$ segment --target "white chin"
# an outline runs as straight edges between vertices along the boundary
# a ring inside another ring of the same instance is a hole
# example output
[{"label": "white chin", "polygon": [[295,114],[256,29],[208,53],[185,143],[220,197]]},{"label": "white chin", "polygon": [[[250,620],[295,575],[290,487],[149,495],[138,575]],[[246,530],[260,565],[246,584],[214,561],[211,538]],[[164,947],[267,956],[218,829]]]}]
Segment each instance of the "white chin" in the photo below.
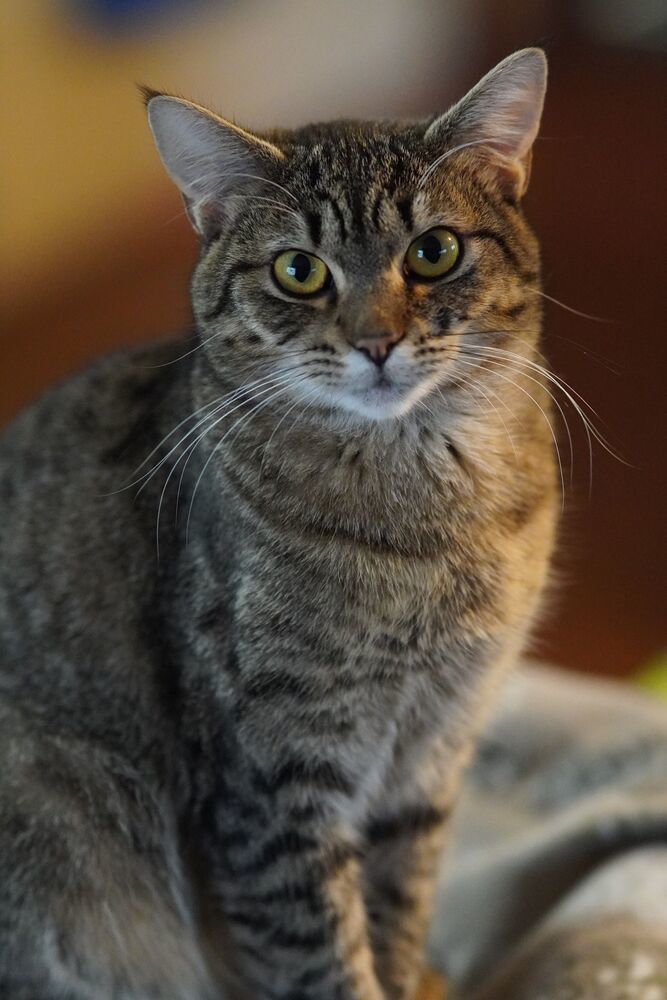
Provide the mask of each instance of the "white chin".
[{"label": "white chin", "polygon": [[372,421],[381,421],[399,417],[408,412],[423,393],[416,387],[410,390],[401,390],[394,386],[380,385],[361,390],[341,393],[336,403],[347,411]]}]

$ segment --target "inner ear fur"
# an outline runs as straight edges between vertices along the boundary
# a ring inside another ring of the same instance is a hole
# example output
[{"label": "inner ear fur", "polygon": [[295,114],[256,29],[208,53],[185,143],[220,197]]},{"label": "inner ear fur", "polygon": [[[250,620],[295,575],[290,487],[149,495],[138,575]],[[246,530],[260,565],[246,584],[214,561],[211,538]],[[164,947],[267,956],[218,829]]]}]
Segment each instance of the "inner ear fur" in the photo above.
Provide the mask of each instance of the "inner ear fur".
[{"label": "inner ear fur", "polygon": [[513,54],[501,62],[485,76],[453,107],[430,124],[425,133],[425,142],[435,150],[442,148],[444,154],[457,148],[476,149],[494,172],[498,184],[503,192],[519,199],[526,191],[530,175],[532,148],[539,129],[547,83],[547,60],[540,48],[528,48]]}]

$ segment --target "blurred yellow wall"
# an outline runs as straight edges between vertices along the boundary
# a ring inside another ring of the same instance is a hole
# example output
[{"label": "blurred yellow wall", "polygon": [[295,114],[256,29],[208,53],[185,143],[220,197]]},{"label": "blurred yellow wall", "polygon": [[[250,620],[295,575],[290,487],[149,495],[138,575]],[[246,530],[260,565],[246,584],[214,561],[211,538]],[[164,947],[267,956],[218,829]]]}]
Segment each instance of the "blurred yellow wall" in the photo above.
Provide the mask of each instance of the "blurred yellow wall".
[{"label": "blurred yellow wall", "polygon": [[49,0],[6,0],[2,11],[3,58],[0,64],[2,160],[2,245],[0,263],[3,283],[13,301],[30,294],[30,285],[41,272],[58,281],[58,270],[76,267],[77,252],[104,253],[104,233],[119,220],[145,216],[146,201],[164,182],[134,85],[137,81],[175,90],[217,106],[223,113],[252,124],[293,123],[315,116],[410,113],[418,103],[430,111],[429,88],[441,95],[444,80],[453,77],[475,20],[473,0],[414,0],[370,0],[304,4],[299,0],[254,0],[210,6],[141,36],[105,37],[65,16],[66,5]]}]

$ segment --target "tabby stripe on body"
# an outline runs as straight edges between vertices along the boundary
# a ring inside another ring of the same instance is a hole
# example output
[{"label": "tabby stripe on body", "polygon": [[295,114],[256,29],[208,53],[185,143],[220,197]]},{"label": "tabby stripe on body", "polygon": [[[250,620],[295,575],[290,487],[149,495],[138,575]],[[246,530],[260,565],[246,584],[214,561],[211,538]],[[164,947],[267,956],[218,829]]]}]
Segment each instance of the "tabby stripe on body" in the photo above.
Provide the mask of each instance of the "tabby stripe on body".
[{"label": "tabby stripe on body", "polygon": [[417,122],[334,122],[254,133],[185,98],[145,90],[149,125],[168,174],[179,188],[201,246],[190,289],[196,338],[115,355],[52,391],[3,433],[0,453],[0,745],[0,995],[16,999],[135,1000],[419,1000],[431,902],[459,783],[487,705],[530,629],[546,577],[557,508],[552,394],[569,390],[545,368],[540,349],[539,249],[520,209],[545,92],[546,63],[540,50],[528,49],[505,60],[447,112]]}]

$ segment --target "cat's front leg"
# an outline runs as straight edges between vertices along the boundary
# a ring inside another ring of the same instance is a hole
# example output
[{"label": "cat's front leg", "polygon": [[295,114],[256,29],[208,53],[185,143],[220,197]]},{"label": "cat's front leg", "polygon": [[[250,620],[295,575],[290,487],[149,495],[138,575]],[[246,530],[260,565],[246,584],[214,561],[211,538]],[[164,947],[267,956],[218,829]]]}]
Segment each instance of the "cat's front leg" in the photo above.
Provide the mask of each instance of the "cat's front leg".
[{"label": "cat's front leg", "polygon": [[424,971],[424,944],[432,907],[435,885],[443,850],[449,813],[448,798],[444,793],[418,796],[413,793],[409,796],[398,797],[383,810],[375,812],[367,824],[367,852],[364,868],[365,890],[369,915],[370,933],[378,975],[389,1000],[417,1000]]},{"label": "cat's front leg", "polygon": [[[301,763],[296,769],[286,766],[280,774],[255,774],[252,781],[237,782],[233,794],[222,795],[218,811],[217,860],[213,867],[213,891],[224,920],[241,979],[259,1000],[384,1000],[384,994],[376,977],[361,887],[359,851],[353,836],[347,834],[331,808],[331,783],[336,783],[334,774],[316,763]],[[291,797],[284,786],[294,780],[300,793]],[[319,796],[313,792],[319,782],[325,787]]]}]

